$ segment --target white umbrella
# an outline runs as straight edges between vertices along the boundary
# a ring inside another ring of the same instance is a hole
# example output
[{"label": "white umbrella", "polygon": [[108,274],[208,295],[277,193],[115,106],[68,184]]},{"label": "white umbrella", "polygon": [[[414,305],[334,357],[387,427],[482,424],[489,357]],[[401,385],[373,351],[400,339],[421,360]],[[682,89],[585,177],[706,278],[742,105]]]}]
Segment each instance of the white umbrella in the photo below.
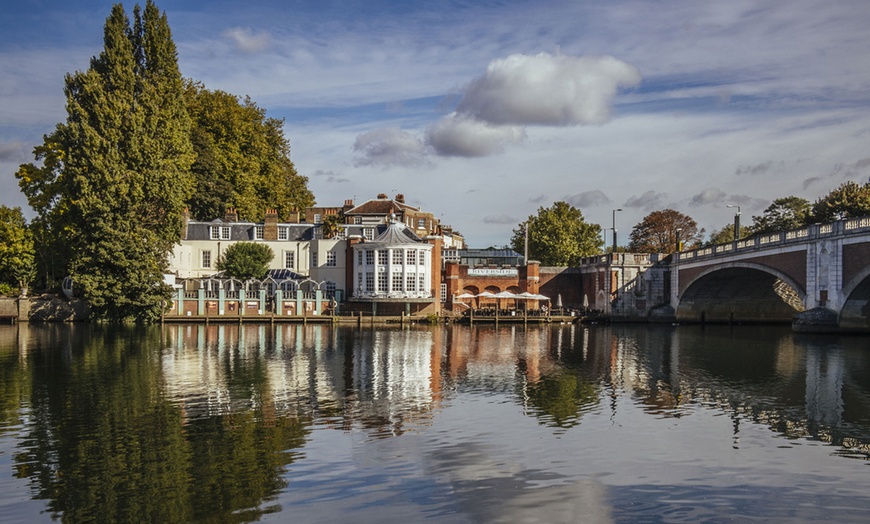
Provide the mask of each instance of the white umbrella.
[{"label": "white umbrella", "polygon": [[556,302],[555,307],[560,308],[562,308],[562,303],[561,294],[559,294],[558,293]]},{"label": "white umbrella", "polygon": [[488,291],[483,291],[483,292],[476,295],[476,297],[481,297],[486,298],[495,296],[494,295],[494,294]]},{"label": "white umbrella", "polygon": [[523,292],[515,296],[518,299],[525,300],[529,300],[534,299],[535,295],[532,294],[528,292]]},{"label": "white umbrella", "polygon": [[505,299],[513,299],[517,298],[517,295],[509,291],[502,291],[491,296],[494,298]]},{"label": "white umbrella", "polygon": [[462,293],[462,294],[455,296],[455,299],[464,299],[475,298],[475,295],[472,294],[467,292]]}]

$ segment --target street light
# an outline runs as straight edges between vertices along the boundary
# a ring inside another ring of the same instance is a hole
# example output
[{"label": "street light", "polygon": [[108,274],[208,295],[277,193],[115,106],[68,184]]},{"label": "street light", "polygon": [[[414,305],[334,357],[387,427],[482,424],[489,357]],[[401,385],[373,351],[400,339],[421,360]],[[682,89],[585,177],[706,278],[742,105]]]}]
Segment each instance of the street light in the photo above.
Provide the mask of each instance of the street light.
[{"label": "street light", "polygon": [[729,204],[725,207],[732,208],[736,208],[737,210],[734,219],[734,240],[738,241],[740,237],[740,217],[741,213],[740,209],[740,205],[735,205]]},{"label": "street light", "polygon": [[613,237],[612,252],[615,253],[617,245],[617,232],[615,220],[617,211],[623,211],[620,207],[619,209],[614,209],[612,214],[613,216],[612,223],[613,227],[612,229],[613,233]]},{"label": "street light", "polygon": [[675,251],[678,251],[677,252],[681,251],[681,242],[680,238],[681,238],[682,229],[678,227],[675,231]]}]

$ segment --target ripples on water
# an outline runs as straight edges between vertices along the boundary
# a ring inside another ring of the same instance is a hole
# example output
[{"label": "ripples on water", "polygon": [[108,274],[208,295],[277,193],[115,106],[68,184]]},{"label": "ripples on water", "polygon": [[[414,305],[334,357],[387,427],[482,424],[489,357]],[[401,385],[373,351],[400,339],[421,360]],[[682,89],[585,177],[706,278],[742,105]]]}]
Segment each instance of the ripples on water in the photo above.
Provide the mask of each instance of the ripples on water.
[{"label": "ripples on water", "polygon": [[339,522],[596,522],[805,521],[863,522],[870,509],[870,447],[870,354],[866,338],[796,335],[785,329],[767,327],[549,326],[447,326],[367,329],[293,325],[174,325],[144,329],[54,325],[0,327],[0,514],[8,522],[72,521],[246,522],[250,521]]}]

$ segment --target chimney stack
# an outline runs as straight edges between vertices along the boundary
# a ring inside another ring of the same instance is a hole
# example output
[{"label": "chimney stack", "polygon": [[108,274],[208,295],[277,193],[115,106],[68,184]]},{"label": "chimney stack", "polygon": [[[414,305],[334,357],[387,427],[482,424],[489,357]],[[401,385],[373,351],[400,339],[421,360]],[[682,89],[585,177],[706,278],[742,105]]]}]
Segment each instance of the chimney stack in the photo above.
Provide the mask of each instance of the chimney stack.
[{"label": "chimney stack", "polygon": [[224,221],[227,222],[238,222],[238,213],[236,209],[234,208],[226,208],[225,218]]},{"label": "chimney stack", "polygon": [[278,213],[276,209],[267,209],[264,216],[263,240],[278,240]]}]

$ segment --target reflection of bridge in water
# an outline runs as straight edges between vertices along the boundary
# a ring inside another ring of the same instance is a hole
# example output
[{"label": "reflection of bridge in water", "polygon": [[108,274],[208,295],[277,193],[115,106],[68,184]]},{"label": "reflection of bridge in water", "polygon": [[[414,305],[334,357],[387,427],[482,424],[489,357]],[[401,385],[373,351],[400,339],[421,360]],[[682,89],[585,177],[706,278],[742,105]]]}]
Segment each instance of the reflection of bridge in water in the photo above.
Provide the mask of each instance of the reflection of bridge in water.
[{"label": "reflection of bridge in water", "polygon": [[[758,236],[731,243],[677,253],[649,269],[623,289],[614,305],[614,317],[655,315],[683,322],[708,322],[729,323],[752,322],[793,322],[800,329],[841,329],[870,332],[870,217],[843,220],[829,224],[817,224],[791,231]],[[646,297],[657,297],[652,303],[637,307]]]}]

